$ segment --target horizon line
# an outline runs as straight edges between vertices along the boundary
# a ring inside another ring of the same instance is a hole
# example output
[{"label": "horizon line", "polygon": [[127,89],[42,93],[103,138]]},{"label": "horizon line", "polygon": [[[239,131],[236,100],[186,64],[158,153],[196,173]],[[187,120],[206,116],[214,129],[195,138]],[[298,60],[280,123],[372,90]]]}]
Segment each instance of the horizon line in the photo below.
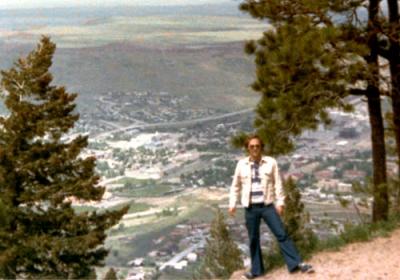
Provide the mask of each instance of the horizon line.
[{"label": "horizon line", "polygon": [[75,3],[77,4],[60,3],[60,5],[52,5],[52,4],[41,6],[36,6],[38,7],[33,6],[17,7],[16,6],[10,7],[0,7],[0,11],[5,11],[28,10],[43,10],[60,9],[83,8],[83,9],[88,8],[122,8],[126,7],[135,8],[133,7],[140,8],[154,8],[177,7],[182,7],[205,6],[214,6],[228,4],[238,4],[238,2],[234,0],[226,0],[216,3],[209,2],[197,3],[193,3],[185,4],[181,3],[167,4],[168,3],[163,4],[159,3],[159,4],[154,3],[154,4],[125,3],[117,4],[111,4],[113,3],[99,5],[94,3],[81,4]]}]

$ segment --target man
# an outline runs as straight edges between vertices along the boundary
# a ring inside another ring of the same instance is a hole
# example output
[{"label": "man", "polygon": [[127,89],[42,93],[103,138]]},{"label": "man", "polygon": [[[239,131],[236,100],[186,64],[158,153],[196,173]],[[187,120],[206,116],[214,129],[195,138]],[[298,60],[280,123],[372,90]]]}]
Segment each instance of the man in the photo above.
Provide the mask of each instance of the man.
[{"label": "man", "polygon": [[280,177],[276,160],[272,157],[262,156],[264,145],[260,137],[255,135],[247,138],[245,146],[249,156],[240,160],[237,164],[232,184],[230,189],[229,204],[229,214],[234,215],[236,211],[236,205],[240,196],[241,202],[245,209],[245,218],[250,244],[251,270],[244,275],[248,279],[253,279],[264,274],[264,269],[260,241],[260,224],[262,218],[279,242],[280,249],[288,268],[289,272],[300,271],[309,273],[313,271],[312,266],[308,264],[303,263],[292,241],[287,235],[280,217],[284,210],[284,201],[285,197]]}]

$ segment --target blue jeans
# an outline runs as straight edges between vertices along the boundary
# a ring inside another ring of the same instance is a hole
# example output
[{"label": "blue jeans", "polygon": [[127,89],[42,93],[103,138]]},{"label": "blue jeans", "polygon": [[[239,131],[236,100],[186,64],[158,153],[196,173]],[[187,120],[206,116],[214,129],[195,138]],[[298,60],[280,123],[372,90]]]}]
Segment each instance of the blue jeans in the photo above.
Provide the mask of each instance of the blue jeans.
[{"label": "blue jeans", "polygon": [[251,272],[254,275],[260,275],[265,274],[260,243],[260,225],[261,219],[263,219],[279,243],[280,250],[283,255],[285,261],[289,271],[293,271],[302,260],[294,245],[294,244],[286,232],[283,224],[273,204],[267,205],[255,205],[245,208],[245,213],[246,227],[247,227],[250,244]]}]

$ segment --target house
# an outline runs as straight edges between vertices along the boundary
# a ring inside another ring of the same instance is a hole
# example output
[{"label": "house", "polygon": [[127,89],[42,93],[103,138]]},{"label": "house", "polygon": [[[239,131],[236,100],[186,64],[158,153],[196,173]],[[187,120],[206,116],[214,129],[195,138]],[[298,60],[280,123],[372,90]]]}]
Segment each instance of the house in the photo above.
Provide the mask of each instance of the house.
[{"label": "house", "polygon": [[320,188],[325,191],[337,191],[338,186],[339,182],[339,180],[335,179],[323,179],[319,181],[316,184],[317,187]]},{"label": "house", "polygon": [[338,189],[337,187],[338,192],[351,192],[352,190],[352,184],[340,182],[338,185]]},{"label": "house", "polygon": [[366,177],[367,175],[365,171],[354,169],[350,169],[352,170],[345,170],[343,174],[343,178],[350,180],[362,179]]},{"label": "house", "polygon": [[288,172],[286,173],[282,173],[282,178],[283,176],[284,180],[286,180],[290,177],[295,181],[297,181],[303,178],[304,177],[304,173],[300,172]]},{"label": "house", "polygon": [[323,169],[325,170],[318,171],[314,173],[314,177],[318,180],[326,180],[333,179],[334,175],[334,173],[333,171],[328,169]]}]

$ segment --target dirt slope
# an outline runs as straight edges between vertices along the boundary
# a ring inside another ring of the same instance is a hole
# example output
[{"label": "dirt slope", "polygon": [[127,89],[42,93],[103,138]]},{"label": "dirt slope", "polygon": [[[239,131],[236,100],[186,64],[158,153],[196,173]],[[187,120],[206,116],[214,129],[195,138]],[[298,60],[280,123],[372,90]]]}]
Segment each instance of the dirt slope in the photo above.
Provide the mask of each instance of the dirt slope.
[{"label": "dirt slope", "polygon": [[[347,246],[336,252],[323,252],[316,255],[309,261],[315,268],[315,273],[311,274],[300,274],[302,273],[289,274],[285,268],[277,269],[265,275],[256,279],[276,279],[283,280],[288,279],[292,280],[303,279],[332,279],[351,280],[355,279],[366,280],[372,279],[377,280],[400,280],[400,230],[396,230],[388,238],[378,238],[368,242],[362,243],[354,243]],[[233,274],[231,279],[242,279],[243,271],[238,271]]]}]

